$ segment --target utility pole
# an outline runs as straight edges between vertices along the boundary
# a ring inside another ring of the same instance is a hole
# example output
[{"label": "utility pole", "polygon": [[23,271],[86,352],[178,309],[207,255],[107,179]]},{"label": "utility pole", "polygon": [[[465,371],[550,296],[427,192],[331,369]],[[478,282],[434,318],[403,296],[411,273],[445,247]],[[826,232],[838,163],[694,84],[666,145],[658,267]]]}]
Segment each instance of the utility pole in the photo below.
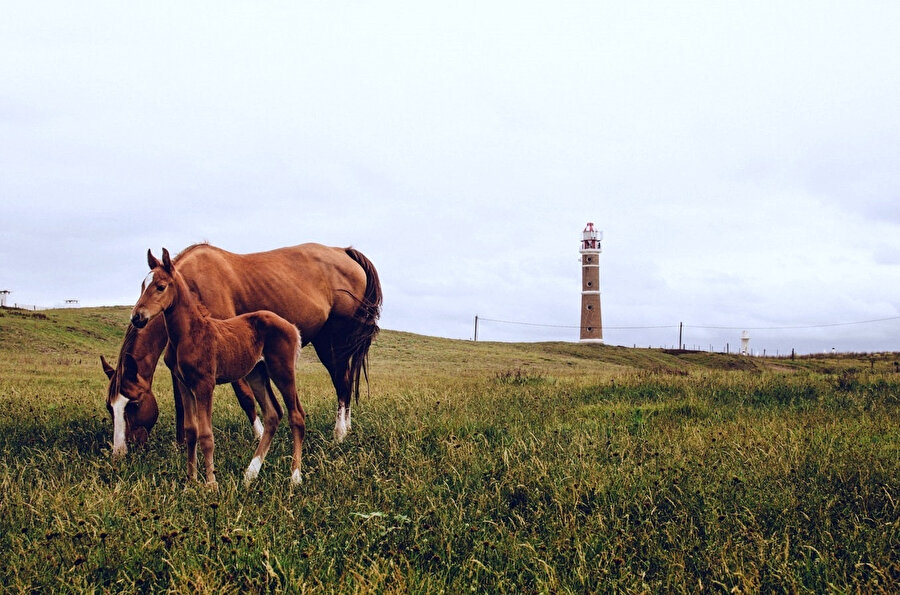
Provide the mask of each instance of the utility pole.
[{"label": "utility pole", "polygon": [[478,334],[478,319],[479,319],[478,315],[475,315],[474,334],[474,341],[477,342]]},{"label": "utility pole", "polygon": [[679,334],[678,349],[682,349],[683,343],[682,344],[683,326],[683,322],[679,322]]}]

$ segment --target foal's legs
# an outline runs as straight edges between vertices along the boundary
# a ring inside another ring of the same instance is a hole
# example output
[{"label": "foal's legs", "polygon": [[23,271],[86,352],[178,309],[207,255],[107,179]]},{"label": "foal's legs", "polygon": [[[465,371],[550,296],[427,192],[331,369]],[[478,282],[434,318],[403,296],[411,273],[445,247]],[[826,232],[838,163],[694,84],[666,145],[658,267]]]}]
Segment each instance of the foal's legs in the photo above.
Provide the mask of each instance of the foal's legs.
[{"label": "foal's legs", "polygon": [[[171,373],[175,409],[176,431],[176,442],[179,444],[185,444],[186,439],[185,432],[185,413],[183,400],[188,391],[177,378],[174,373]],[[176,369],[176,360],[174,350],[168,345],[164,354],[164,362],[170,371]]]},{"label": "foal's legs", "polygon": [[246,378],[261,407],[264,419],[263,432],[250,464],[245,472],[244,480],[245,486],[250,484],[257,476],[271,444],[282,414],[281,409],[274,397],[264,365],[259,364]]},{"label": "foal's legs", "polygon": [[293,437],[293,455],[291,483],[298,484],[302,482],[301,468],[302,446],[305,436],[305,414],[297,394],[293,369],[290,374],[276,374],[272,371],[272,378],[281,393],[288,411],[288,416]]},{"label": "foal's legs", "polygon": [[212,394],[214,387],[214,382],[202,382],[190,388],[182,385],[182,392],[184,411],[184,433],[186,441],[187,459],[187,471],[189,479],[197,481],[197,447],[198,443],[204,456],[206,481],[210,487],[217,487],[214,471],[214,442],[212,430]]},{"label": "foal's legs", "polygon": [[256,395],[246,379],[242,379],[231,384],[238,401],[248,418],[253,428],[254,434],[257,440],[261,438],[264,430],[263,425],[257,415],[255,402],[259,400],[259,396]]},{"label": "foal's legs", "polygon": [[187,468],[187,475],[190,480],[197,481],[197,457],[196,453],[197,437],[198,432],[197,427],[197,409],[196,400],[194,396],[188,388],[176,380],[177,391],[182,396],[175,401],[182,404],[182,435],[186,446]]},{"label": "foal's legs", "polygon": [[288,420],[291,425],[291,432],[294,438],[294,457],[291,467],[291,483],[296,484],[303,482],[303,477],[300,473],[300,465],[303,454],[303,439],[306,435],[306,413],[300,403],[300,398],[297,394],[297,387],[294,381],[294,373],[280,377],[273,374],[272,379],[280,392],[288,411]]},{"label": "foal's legs", "polygon": [[187,390],[177,379],[173,373],[172,377],[174,402],[175,406],[176,432],[176,442],[179,444],[185,444],[185,413],[183,401],[184,395]]},{"label": "foal's legs", "polygon": [[211,487],[217,487],[214,469],[214,441],[212,423],[212,407],[213,393],[215,385],[214,380],[210,379],[194,387],[192,392],[196,399],[197,433],[197,440],[205,459],[206,482]]},{"label": "foal's legs", "polygon": [[[298,484],[302,482],[301,468],[302,446],[305,435],[305,413],[300,403],[296,388],[295,373],[295,367],[299,348],[299,335],[283,337],[267,343],[263,352],[268,373],[282,394],[287,410],[293,438],[292,484]],[[292,327],[291,332],[297,333]]]}]

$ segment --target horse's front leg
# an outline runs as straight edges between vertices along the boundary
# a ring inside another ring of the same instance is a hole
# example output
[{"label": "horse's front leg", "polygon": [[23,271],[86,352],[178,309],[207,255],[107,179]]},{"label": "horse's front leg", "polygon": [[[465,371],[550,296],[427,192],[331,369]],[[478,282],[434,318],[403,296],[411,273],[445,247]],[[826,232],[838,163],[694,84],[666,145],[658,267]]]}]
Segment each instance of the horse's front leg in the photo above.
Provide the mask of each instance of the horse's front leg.
[{"label": "horse's front leg", "polygon": [[194,394],[196,398],[197,432],[197,441],[204,456],[207,486],[217,489],[217,484],[214,469],[214,440],[212,426],[212,403],[214,387],[214,381],[209,381],[196,388]]},{"label": "horse's front leg", "polygon": [[176,436],[176,442],[179,444],[186,444],[185,427],[185,410],[183,400],[183,391],[179,383],[173,374],[173,392],[175,408]]},{"label": "horse's front leg", "polygon": [[197,404],[196,399],[193,393],[190,389],[177,381],[182,397],[181,401],[183,404],[183,432],[184,442],[186,446],[187,470],[187,475],[190,481],[197,481],[197,455],[196,451],[198,435],[197,414]]}]

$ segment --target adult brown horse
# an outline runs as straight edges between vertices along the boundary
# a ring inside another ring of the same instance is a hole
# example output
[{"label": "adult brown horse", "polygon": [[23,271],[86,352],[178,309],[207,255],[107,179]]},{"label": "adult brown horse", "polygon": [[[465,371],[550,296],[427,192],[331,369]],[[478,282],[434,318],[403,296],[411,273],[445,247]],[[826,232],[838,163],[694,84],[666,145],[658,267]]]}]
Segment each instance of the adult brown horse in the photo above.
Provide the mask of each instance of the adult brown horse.
[{"label": "adult brown horse", "polygon": [[139,329],[158,316],[164,320],[171,359],[170,369],[178,384],[183,401],[188,478],[197,480],[197,443],[204,454],[207,485],[216,486],[212,418],[213,393],[215,385],[247,378],[257,396],[268,395],[260,400],[265,418],[265,429],[245,476],[245,484],[249,484],[257,475],[273,439],[281,414],[276,407],[269,380],[273,381],[281,393],[288,411],[294,444],[291,483],[301,483],[301,455],[305,429],[305,415],[297,394],[295,382],[295,367],[300,348],[300,332],[289,321],[266,309],[224,319],[213,318],[191,290],[171,260],[167,250],[163,248],[162,261],[157,260],[148,249],[147,258],[151,273],[132,312],[132,323]]},{"label": "adult brown horse", "polygon": [[[271,310],[300,328],[303,343],[312,342],[317,354],[329,373],[337,395],[338,405],[334,434],[337,440],[343,440],[351,425],[351,394],[359,395],[360,375],[365,374],[368,351],[378,329],[377,323],[382,301],[381,287],[376,269],[364,255],[352,248],[336,248],[311,243],[252,254],[235,254],[207,244],[199,244],[187,248],[173,260],[190,288],[214,317],[225,318],[262,309]],[[113,454],[118,457],[126,452],[126,439],[137,442],[145,441],[157,418],[157,403],[152,391],[152,380],[159,358],[168,344],[164,322],[158,317],[139,330],[130,324],[126,332],[115,369],[102,361],[109,380],[107,403],[114,425]],[[253,390],[244,380],[232,384],[241,404],[260,436],[262,428],[256,417]],[[173,377],[176,412],[176,433],[178,441],[184,442],[182,398]]]}]

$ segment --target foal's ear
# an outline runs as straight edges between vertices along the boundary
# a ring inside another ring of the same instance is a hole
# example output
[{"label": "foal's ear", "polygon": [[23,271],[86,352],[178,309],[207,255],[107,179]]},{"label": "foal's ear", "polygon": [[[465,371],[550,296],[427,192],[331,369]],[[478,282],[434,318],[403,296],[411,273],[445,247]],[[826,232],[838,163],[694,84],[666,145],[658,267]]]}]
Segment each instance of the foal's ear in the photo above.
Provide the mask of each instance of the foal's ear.
[{"label": "foal's ear", "polygon": [[150,269],[158,268],[160,265],[159,261],[153,256],[151,251],[152,250],[148,249],[147,256],[147,261]]},{"label": "foal's ear", "polygon": [[171,274],[172,270],[172,264],[168,250],[166,248],[162,248],[162,264],[165,271]]},{"label": "foal's ear", "polygon": [[115,373],[115,369],[109,365],[102,354],[100,357],[104,372],[110,380]]}]

